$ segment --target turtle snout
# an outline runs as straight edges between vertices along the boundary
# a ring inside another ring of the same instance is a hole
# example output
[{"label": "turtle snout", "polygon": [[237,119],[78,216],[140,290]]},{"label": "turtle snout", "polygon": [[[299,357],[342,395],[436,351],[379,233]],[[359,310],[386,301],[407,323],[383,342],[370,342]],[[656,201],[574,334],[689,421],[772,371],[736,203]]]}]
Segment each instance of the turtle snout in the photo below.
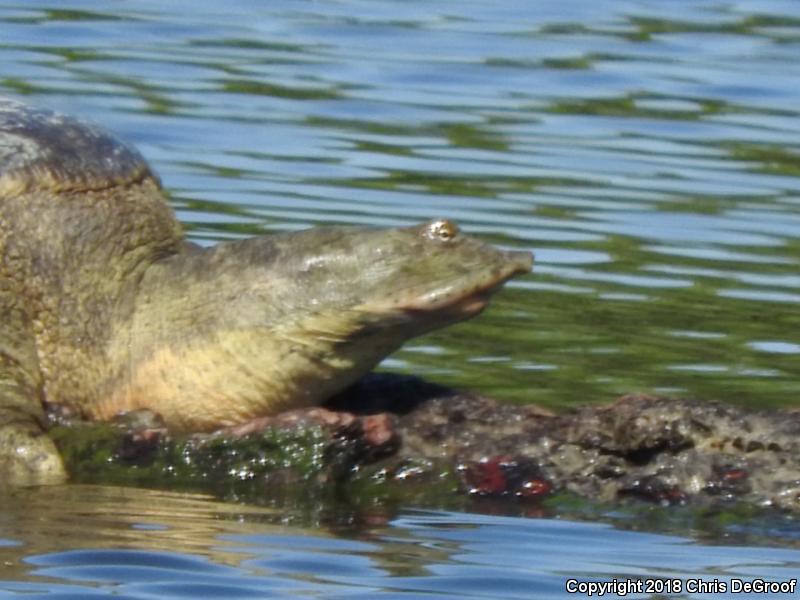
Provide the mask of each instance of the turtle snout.
[{"label": "turtle snout", "polygon": [[513,268],[514,275],[521,275],[531,272],[534,262],[534,254],[529,251],[505,251],[509,265]]}]

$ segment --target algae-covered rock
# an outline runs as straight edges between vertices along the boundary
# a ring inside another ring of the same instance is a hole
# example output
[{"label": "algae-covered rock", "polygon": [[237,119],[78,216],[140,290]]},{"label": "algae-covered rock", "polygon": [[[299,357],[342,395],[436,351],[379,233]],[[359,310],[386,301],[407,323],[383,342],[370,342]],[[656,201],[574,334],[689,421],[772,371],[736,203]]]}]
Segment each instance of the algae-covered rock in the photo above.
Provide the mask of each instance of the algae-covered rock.
[{"label": "algae-covered rock", "polygon": [[95,447],[91,434],[81,441],[74,428],[59,430],[55,437],[78,481],[131,481],[148,486],[169,483],[225,494],[235,488],[239,496],[254,501],[268,497],[283,486],[316,494],[347,493],[353,498],[390,498],[419,505],[450,506],[455,496],[502,499],[515,502],[538,502],[564,492],[602,503],[641,500],[667,505],[728,506],[738,503],[800,511],[800,413],[780,410],[757,411],[711,402],[629,395],[610,405],[592,406],[557,415],[535,408],[504,405],[479,395],[455,391],[409,377],[372,374],[335,399],[332,406],[361,414],[339,418],[306,413],[274,419],[262,429],[237,436],[149,437],[148,430],[104,429],[103,443]]}]

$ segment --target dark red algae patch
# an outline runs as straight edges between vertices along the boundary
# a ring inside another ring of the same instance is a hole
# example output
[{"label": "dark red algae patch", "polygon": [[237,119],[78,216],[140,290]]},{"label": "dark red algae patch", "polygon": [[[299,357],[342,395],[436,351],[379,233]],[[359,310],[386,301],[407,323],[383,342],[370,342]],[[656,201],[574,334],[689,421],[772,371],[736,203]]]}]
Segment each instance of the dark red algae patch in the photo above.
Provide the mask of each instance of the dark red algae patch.
[{"label": "dark red algae patch", "polygon": [[479,496],[510,497],[531,500],[538,500],[544,498],[552,492],[553,486],[543,475],[541,470],[536,462],[526,459],[515,459],[509,456],[488,457],[476,462],[469,462],[458,465],[458,471],[462,476],[466,491],[470,494]]}]

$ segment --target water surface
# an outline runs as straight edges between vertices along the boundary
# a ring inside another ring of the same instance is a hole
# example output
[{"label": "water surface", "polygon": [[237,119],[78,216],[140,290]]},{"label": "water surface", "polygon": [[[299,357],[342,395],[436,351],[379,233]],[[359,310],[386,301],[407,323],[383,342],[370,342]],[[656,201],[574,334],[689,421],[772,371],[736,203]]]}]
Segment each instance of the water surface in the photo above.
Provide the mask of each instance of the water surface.
[{"label": "water surface", "polygon": [[[601,401],[634,390],[723,399],[755,406],[796,405],[800,350],[800,146],[800,3],[778,0],[549,2],[243,1],[175,3],[135,0],[104,4],[85,0],[0,2],[0,92],[100,122],[139,147],[158,172],[191,239],[205,244],[260,233],[325,224],[397,226],[446,215],[494,244],[537,252],[536,273],[511,283],[481,318],[422,338],[387,360],[383,367],[513,400],[559,407]],[[0,512],[1,596],[17,598],[312,597],[563,597],[566,577],[605,578],[635,576],[794,578],[798,572],[797,529],[791,518],[752,537],[739,525],[700,534],[691,525],[671,535],[625,531],[625,521],[604,513],[605,524],[450,513],[384,512],[323,520],[200,499],[72,487],[3,500]],[[640,515],[633,522],[663,532],[664,524]]]},{"label": "water surface", "polygon": [[[723,527],[720,538],[702,541],[701,534],[650,533],[631,530],[622,518],[618,525],[543,518],[532,519],[447,512],[408,510],[395,514],[350,515],[330,513],[307,528],[290,513],[221,503],[199,496],[75,485],[53,489],[19,493],[7,502],[0,519],[0,553],[4,570],[0,586],[0,598],[294,598],[395,598],[412,599],[461,598],[568,598],[567,581],[647,580],[657,577],[673,582],[751,580],[790,581],[797,578],[800,555],[798,533],[779,528],[749,532]],[[702,594],[680,597],[756,597],[752,595]],[[629,598],[654,597],[650,594],[630,594]],[[749,545],[753,538],[761,541],[760,546]],[[766,547],[765,532],[773,538]]]}]

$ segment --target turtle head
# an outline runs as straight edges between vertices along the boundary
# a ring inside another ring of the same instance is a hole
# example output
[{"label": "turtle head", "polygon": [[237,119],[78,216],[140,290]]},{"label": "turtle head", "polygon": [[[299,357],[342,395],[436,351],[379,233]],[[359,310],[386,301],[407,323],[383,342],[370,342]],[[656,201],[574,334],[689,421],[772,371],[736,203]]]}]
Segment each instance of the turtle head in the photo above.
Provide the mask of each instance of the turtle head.
[{"label": "turtle head", "polygon": [[[294,235],[290,244],[301,249],[288,263],[293,279],[285,289],[291,290],[291,297],[284,300],[289,304],[297,303],[301,314],[328,313],[332,319],[339,318],[369,330],[394,331],[403,340],[442,326],[477,315],[487,306],[490,296],[513,276],[530,272],[533,256],[528,252],[503,251],[461,233],[457,225],[447,220],[434,220],[413,227],[381,230],[332,228],[305,231]],[[363,333],[357,329],[353,333],[360,337]]]}]

